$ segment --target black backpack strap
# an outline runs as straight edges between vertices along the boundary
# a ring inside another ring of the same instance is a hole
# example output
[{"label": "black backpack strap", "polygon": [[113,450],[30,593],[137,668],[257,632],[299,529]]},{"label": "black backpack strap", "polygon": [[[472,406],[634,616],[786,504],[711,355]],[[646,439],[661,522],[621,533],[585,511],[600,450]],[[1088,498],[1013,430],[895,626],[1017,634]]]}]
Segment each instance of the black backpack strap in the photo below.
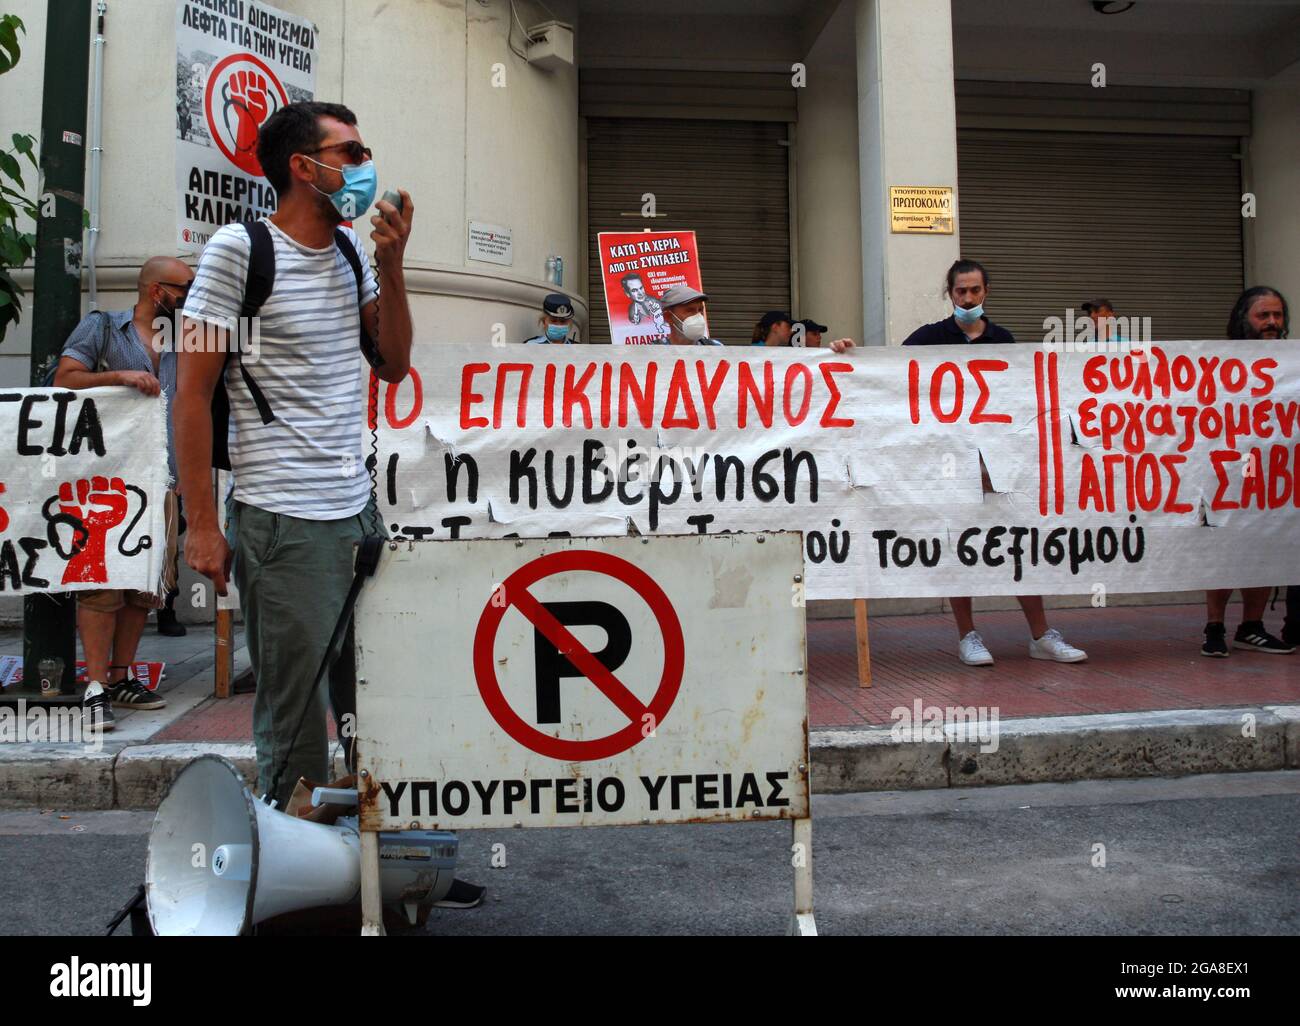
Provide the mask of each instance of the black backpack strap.
[{"label": "black backpack strap", "polygon": [[[364,294],[364,284],[362,267],[359,256],[342,228],[336,228],[334,234],[336,246],[347,260],[353,272],[356,283],[358,304],[359,308]],[[371,368],[378,368],[385,362],[376,343],[369,335],[362,320],[360,328],[360,348]]]},{"label": "black backpack strap", "polygon": [[[250,240],[250,254],[244,294],[240,315],[243,323],[256,316],[270,295],[273,287],[275,275],[275,261],[273,241],[268,227],[265,222],[258,220],[244,224]],[[275,420],[274,415],[265,396],[242,362],[242,346],[236,345],[235,350],[239,355],[239,369],[243,380],[250,393],[263,423],[267,424]]]}]

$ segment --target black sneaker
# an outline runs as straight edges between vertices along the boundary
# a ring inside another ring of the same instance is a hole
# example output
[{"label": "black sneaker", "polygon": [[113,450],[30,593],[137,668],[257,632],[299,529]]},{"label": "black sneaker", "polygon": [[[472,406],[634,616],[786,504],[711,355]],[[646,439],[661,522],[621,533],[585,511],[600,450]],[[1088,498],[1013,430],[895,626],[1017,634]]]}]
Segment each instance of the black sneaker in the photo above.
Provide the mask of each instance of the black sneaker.
[{"label": "black sneaker", "polygon": [[159,634],[170,637],[182,637],[187,635],[187,627],[179,621],[173,609],[162,608],[157,611],[156,626]]},{"label": "black sneaker", "polygon": [[113,730],[115,726],[115,719],[109,694],[100,682],[92,681],[87,686],[82,703],[82,716],[85,729],[104,732]]},{"label": "black sneaker", "polygon": [[1232,647],[1256,651],[1265,654],[1289,654],[1295,651],[1294,646],[1289,645],[1265,631],[1262,621],[1243,622],[1237,630]]},{"label": "black sneaker", "polygon": [[1226,641],[1226,629],[1223,623],[1207,623],[1205,630],[1205,640],[1201,649],[1201,654],[1206,657],[1217,658],[1226,658],[1230,655]]},{"label": "black sneaker", "polygon": [[435,902],[434,906],[439,908],[462,909],[472,908],[482,903],[486,891],[485,887],[475,885],[456,879],[447,893],[443,898]]},{"label": "black sneaker", "polygon": [[129,676],[111,688],[112,702],[115,707],[145,711],[160,709],[166,705],[165,701],[149,690],[137,679]]}]

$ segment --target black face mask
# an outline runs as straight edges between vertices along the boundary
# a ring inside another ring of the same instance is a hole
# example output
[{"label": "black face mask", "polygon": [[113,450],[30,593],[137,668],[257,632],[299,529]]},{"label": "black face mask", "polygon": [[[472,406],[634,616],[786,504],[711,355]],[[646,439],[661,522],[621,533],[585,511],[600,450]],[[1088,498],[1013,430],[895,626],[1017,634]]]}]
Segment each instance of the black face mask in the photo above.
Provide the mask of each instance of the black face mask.
[{"label": "black face mask", "polygon": [[163,331],[163,337],[164,347],[162,351],[166,351],[169,342],[178,352],[180,348],[181,334],[181,314],[184,300],[175,301],[175,305],[167,306],[165,298],[162,302],[155,303],[155,319],[161,318],[167,322],[167,326]]}]

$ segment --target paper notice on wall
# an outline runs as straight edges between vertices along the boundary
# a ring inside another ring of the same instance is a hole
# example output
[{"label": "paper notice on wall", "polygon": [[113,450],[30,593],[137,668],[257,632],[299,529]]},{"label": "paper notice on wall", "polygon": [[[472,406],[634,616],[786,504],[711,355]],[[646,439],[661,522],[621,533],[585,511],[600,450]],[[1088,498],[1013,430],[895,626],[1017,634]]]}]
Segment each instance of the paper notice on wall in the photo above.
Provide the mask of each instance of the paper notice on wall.
[{"label": "paper notice on wall", "polygon": [[469,221],[468,228],[467,254],[469,259],[503,265],[511,265],[513,260],[512,230],[508,227]]},{"label": "paper notice on wall", "polygon": [[314,23],[256,0],[231,0],[218,4],[178,0],[176,24],[176,161],[178,241],[181,253],[197,254],[219,226],[238,221],[250,222],[277,209],[276,193],[265,178],[255,151],[259,126],[284,105],[314,98],[319,34]]},{"label": "paper notice on wall", "polygon": [[703,292],[702,277],[694,231],[665,232],[599,233],[598,242],[606,307],[611,333],[610,341],[615,344],[654,344],[666,338],[669,332],[660,299],[670,286],[683,284]]}]

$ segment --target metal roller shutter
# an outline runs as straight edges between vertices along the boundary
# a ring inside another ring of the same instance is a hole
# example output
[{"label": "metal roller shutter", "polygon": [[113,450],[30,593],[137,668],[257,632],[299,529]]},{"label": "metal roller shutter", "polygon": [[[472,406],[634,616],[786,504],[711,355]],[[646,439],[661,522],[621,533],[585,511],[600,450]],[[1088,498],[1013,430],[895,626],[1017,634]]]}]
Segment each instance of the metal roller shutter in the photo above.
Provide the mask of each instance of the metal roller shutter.
[{"label": "metal roller shutter", "polygon": [[969,131],[959,131],[959,217],[963,255],[983,262],[991,275],[989,314],[1022,341],[1042,340],[1043,321],[1098,295],[1113,300],[1118,315],[1150,317],[1152,337],[1157,340],[1222,338],[1229,310],[1244,284],[1239,143],[1232,136],[1164,136]]},{"label": "metal roller shutter", "polygon": [[[587,130],[590,339],[596,343],[608,342],[609,333],[596,247],[598,232],[689,229],[696,231],[705,292],[709,293],[708,316],[711,335],[731,344],[749,344],[754,324],[767,309],[790,309],[789,203],[787,125],[780,121],[689,120],[590,117]],[[641,218],[642,195],[653,192],[659,218]]]}]

